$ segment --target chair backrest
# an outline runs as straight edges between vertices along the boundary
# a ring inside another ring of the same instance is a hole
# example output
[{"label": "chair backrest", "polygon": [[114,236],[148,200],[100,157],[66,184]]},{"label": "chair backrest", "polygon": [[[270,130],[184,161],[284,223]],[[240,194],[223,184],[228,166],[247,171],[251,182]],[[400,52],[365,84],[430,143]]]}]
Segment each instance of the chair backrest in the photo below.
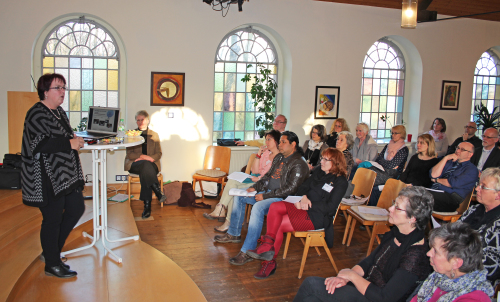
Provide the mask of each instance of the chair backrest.
[{"label": "chair backrest", "polygon": [[468,208],[470,206],[471,198],[472,200],[473,191],[471,191],[464,199],[457,210],[457,211],[459,214],[463,214]]},{"label": "chair backrest", "polygon": [[384,186],[377,204],[377,207],[387,209],[392,205],[392,201],[396,199],[399,194],[399,193],[406,185],[405,183],[395,179],[390,178],[392,179],[388,179]]},{"label": "chair backrest", "polygon": [[231,156],[231,149],[227,147],[217,146],[208,146],[206,152],[204,162],[204,169],[217,169],[224,172],[229,173],[230,160]]},{"label": "chair backrest", "polygon": [[250,156],[250,157],[247,164],[245,172],[246,174],[250,174],[251,172],[251,168],[255,159],[256,155],[256,153],[252,153]]},{"label": "chair backrest", "polygon": [[363,168],[358,168],[353,178],[352,182],[355,186],[352,195],[359,196],[363,195],[365,197],[370,197],[371,193],[376,177],[376,172],[369,169]]}]

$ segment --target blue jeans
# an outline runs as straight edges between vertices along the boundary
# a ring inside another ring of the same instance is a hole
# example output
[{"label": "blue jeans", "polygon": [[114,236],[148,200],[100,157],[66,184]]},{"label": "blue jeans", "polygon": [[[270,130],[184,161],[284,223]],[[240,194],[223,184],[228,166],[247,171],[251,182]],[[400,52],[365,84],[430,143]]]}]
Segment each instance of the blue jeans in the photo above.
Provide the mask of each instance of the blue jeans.
[{"label": "blue jeans", "polygon": [[[253,205],[251,212],[247,235],[241,250],[244,254],[248,250],[254,250],[257,246],[257,241],[260,236],[262,229],[264,218],[267,214],[272,203],[283,200],[283,198],[270,198],[257,202],[254,197],[248,197],[234,196],[233,206],[228,234],[235,236],[240,236],[245,214],[246,204],[250,204]],[[260,192],[257,194],[261,194],[265,192]]]}]

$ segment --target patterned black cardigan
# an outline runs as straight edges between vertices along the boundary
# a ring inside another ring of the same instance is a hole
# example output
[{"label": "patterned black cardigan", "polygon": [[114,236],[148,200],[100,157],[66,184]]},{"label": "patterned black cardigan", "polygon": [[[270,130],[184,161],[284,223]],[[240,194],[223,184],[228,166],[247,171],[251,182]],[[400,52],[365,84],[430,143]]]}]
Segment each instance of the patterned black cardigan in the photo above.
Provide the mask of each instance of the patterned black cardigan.
[{"label": "patterned black cardigan", "polygon": [[[52,153],[33,153],[50,139],[55,138],[73,138],[73,132],[69,132],[69,120],[64,110],[60,107],[57,108],[59,115],[64,121],[57,119],[53,113],[44,105],[40,101],[28,110],[25,118],[21,153],[23,162],[21,174],[22,192],[23,203],[30,206],[40,207],[46,205],[48,201],[47,196],[58,198],[70,193],[73,189],[84,186],[84,180],[78,153],[76,150],[63,151]],[[53,192],[45,192],[43,191],[52,186]],[[63,122],[68,126],[64,127]]]}]

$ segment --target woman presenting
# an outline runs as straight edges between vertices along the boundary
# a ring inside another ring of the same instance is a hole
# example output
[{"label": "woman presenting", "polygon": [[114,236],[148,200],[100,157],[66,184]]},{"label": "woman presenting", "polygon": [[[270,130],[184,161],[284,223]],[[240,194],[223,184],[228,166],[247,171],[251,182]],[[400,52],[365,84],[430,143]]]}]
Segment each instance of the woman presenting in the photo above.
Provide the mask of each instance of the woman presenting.
[{"label": "woman presenting", "polygon": [[29,206],[39,207],[43,218],[40,233],[41,244],[43,251],[40,259],[45,262],[45,275],[63,278],[70,278],[78,275],[69,266],[61,261],[60,253],[68,236],[84,212],[85,208],[82,192],[84,181],[78,150],[85,145],[83,139],[74,134],[65,111],[60,106],[64,100],[66,88],[66,79],[61,74],[44,74],[38,81],[37,90],[40,101],[28,110],[25,119],[22,146],[22,193],[23,203]]},{"label": "woman presenting", "polygon": [[140,179],[141,187],[140,195],[139,199],[144,202],[144,210],[142,214],[143,219],[150,217],[151,213],[152,190],[160,202],[164,202],[167,198],[163,194],[158,181],[157,175],[161,169],[161,165],[160,161],[162,154],[159,137],[157,133],[148,128],[149,122],[149,115],[145,110],[141,110],[136,113],[135,119],[138,126],[138,130],[142,131],[141,136],[145,139],[144,144],[127,148],[124,167],[124,170],[134,174],[138,174]]}]

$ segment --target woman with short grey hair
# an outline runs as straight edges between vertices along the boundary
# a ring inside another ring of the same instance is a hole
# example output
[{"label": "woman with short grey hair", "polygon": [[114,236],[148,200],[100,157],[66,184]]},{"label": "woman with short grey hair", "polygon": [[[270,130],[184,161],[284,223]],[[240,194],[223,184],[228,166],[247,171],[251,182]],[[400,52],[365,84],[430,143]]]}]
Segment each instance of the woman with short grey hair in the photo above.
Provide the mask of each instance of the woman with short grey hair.
[{"label": "woman with short grey hair", "polygon": [[357,123],[356,130],[356,138],[354,141],[353,149],[352,147],[351,152],[354,162],[353,172],[351,175],[351,179],[354,174],[359,164],[364,161],[374,161],[377,155],[377,144],[374,140],[369,133],[369,126],[365,123]]},{"label": "woman with short grey hair", "polygon": [[353,137],[351,133],[347,131],[342,131],[338,133],[336,144],[336,149],[337,149],[342,152],[345,158],[347,166],[347,174],[348,178],[351,173],[354,163],[352,155],[350,151],[353,146],[354,142],[354,141]]},{"label": "woman with short grey hair", "polygon": [[411,302],[431,301],[490,301],[490,298],[494,293],[492,286],[487,280],[487,271],[483,269],[482,260],[482,252],[481,241],[477,232],[470,228],[468,224],[459,221],[454,223],[446,224],[431,231],[429,240],[431,249],[427,254],[430,259],[430,264],[434,267],[434,272],[424,282],[419,290],[417,295],[412,298]]}]

